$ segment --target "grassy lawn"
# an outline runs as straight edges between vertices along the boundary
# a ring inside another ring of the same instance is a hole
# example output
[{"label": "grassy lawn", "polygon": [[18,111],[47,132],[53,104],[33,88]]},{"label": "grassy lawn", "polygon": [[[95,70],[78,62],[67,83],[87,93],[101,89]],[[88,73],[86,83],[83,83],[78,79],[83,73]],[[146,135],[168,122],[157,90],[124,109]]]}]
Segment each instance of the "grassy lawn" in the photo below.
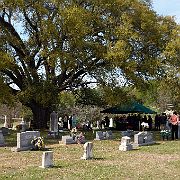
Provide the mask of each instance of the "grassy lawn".
[{"label": "grassy lawn", "polygon": [[[5,137],[6,147],[0,147],[0,179],[35,180],[54,180],[58,179],[77,180],[90,180],[94,179],[115,180],[119,180],[123,179],[127,180],[131,179],[136,180],[146,179],[163,180],[180,180],[180,141],[160,141],[159,133],[155,132],[155,139],[157,143],[155,145],[139,147],[131,151],[122,152],[118,150],[120,142],[120,132],[113,132],[116,138],[113,140],[95,141],[93,140],[95,135],[89,132],[85,134],[89,141],[93,141],[93,152],[94,158],[91,160],[81,160],[80,158],[83,154],[83,145],[74,144],[72,145],[61,145],[58,143],[58,139],[45,139],[46,146],[53,151],[54,161],[54,168],[44,169],[40,168],[42,157],[42,151],[11,152],[11,147],[16,145],[16,133],[11,131],[11,135]],[[47,132],[43,132],[43,136],[45,136]]]}]

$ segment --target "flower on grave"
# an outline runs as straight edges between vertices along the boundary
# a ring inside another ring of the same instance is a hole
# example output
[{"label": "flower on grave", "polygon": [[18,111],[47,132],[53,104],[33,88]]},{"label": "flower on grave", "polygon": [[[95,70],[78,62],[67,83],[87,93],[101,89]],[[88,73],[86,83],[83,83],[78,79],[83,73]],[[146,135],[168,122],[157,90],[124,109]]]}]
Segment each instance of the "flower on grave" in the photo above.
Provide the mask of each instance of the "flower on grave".
[{"label": "flower on grave", "polygon": [[160,132],[162,137],[165,136],[166,136],[166,137],[171,135],[171,131],[169,130],[161,130]]},{"label": "flower on grave", "polygon": [[143,131],[147,128],[149,128],[149,127],[148,123],[142,122],[141,124]]},{"label": "flower on grave", "polygon": [[33,146],[32,150],[43,150],[45,147],[44,141],[43,137],[35,137],[31,142],[31,143]]},{"label": "flower on grave", "polygon": [[82,132],[77,136],[77,143],[80,144],[84,143],[85,142],[85,138]]}]

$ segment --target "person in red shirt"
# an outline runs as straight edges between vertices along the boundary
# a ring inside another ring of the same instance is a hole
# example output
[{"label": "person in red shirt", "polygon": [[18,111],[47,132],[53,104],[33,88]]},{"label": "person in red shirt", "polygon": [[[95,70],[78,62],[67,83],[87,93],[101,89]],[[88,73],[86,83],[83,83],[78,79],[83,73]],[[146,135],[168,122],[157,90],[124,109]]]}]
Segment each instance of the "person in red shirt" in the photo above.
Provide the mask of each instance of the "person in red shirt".
[{"label": "person in red shirt", "polygon": [[176,111],[174,112],[173,113],[173,114],[170,118],[170,123],[172,124],[171,133],[172,137],[171,135],[173,141],[175,139],[173,138],[178,139],[178,130],[179,116],[178,116]]}]

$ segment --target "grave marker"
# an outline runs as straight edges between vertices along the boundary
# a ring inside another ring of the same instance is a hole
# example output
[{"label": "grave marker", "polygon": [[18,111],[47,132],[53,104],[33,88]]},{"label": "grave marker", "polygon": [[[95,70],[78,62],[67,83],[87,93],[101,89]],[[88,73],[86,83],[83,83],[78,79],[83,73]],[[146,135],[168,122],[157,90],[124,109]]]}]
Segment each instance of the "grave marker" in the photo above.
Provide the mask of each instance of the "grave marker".
[{"label": "grave marker", "polygon": [[112,131],[106,131],[106,139],[113,139],[113,136]]},{"label": "grave marker", "polygon": [[84,147],[84,153],[82,157],[80,158],[86,160],[94,158],[93,157],[93,152],[92,151],[93,147],[93,143],[91,142],[86,142],[83,147]]},{"label": "grave marker", "polygon": [[134,135],[134,141],[133,145],[134,147],[148,145],[155,144],[155,141],[153,141],[153,134],[150,132],[146,131],[144,132],[139,132],[139,133]]},{"label": "grave marker", "polygon": [[33,147],[31,143],[32,140],[36,137],[40,137],[40,132],[38,131],[27,131],[25,132],[17,133],[17,147],[13,147],[11,150],[17,152],[22,151],[29,150]]},{"label": "grave marker", "polygon": [[42,166],[39,167],[43,168],[48,168],[53,167],[53,151],[45,151],[47,152],[43,152],[42,159]]},{"label": "grave marker", "polygon": [[104,135],[102,131],[98,131],[96,132],[96,136],[95,140],[104,140],[104,138],[105,140]]},{"label": "grave marker", "polygon": [[119,150],[124,151],[128,151],[134,149],[132,148],[132,144],[130,144],[130,142],[131,138],[127,136],[125,136],[121,138],[121,145],[119,146]]},{"label": "grave marker", "polygon": [[60,143],[65,144],[75,144],[76,143],[71,136],[62,136],[62,141],[58,142]]},{"label": "grave marker", "polygon": [[0,129],[0,146],[4,146],[4,137],[2,131]]}]

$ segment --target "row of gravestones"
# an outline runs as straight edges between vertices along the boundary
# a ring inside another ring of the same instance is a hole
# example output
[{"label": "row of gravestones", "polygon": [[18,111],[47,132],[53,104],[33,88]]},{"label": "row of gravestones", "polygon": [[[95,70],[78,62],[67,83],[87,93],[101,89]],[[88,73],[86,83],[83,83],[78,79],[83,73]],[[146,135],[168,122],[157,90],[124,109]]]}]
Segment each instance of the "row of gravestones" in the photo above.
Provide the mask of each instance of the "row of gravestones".
[{"label": "row of gravestones", "polygon": [[131,138],[127,136],[123,136],[121,139],[121,145],[119,146],[119,150],[123,151],[127,151],[132,150],[132,149],[137,147],[140,146],[150,145],[155,144],[155,141],[153,139],[153,134],[150,132],[144,131],[146,132],[140,132],[134,135],[134,142],[135,143],[131,144]]},{"label": "row of gravestones", "polygon": [[[40,136],[40,132],[38,131],[27,131],[25,132],[17,133],[17,147],[12,148],[11,150],[14,151],[21,151],[28,150],[32,148],[31,142],[35,137],[39,137]],[[134,135],[134,142],[133,146],[138,146],[151,144],[155,143],[153,140],[152,133],[148,132],[139,132],[139,133]],[[51,151],[45,151],[47,152],[43,152],[42,161],[42,166],[40,166],[44,168],[53,166],[53,152]],[[93,157],[92,151],[93,145],[93,143],[91,142],[86,142],[84,145],[84,153],[81,159],[92,159]],[[125,136],[121,138],[121,145],[119,146],[119,150],[126,151],[130,150],[133,148],[131,143],[130,142],[131,137]],[[73,137],[69,137],[70,139],[67,138],[67,136],[63,136],[65,137],[62,137],[62,142],[66,143],[64,144],[69,144],[74,143],[71,138]],[[103,132],[96,132],[96,140],[100,140],[103,138],[99,138],[99,135]],[[106,136],[104,132],[104,140],[108,133],[108,138],[109,136],[109,132],[106,132]],[[2,139],[3,135],[1,136],[0,134],[0,140]],[[112,139],[112,132],[110,132]],[[1,135],[2,133],[2,132],[0,133]]]},{"label": "row of gravestones", "polygon": [[[53,151],[45,151],[44,153],[43,151],[42,160],[42,165],[39,167],[46,168],[53,167]],[[91,142],[86,142],[84,145],[84,153],[82,157],[80,158],[84,160],[92,159],[93,157],[93,143]]]},{"label": "row of gravestones", "polygon": [[[112,131],[108,131],[104,132],[100,131],[97,131],[96,134],[95,140],[102,140],[113,139],[113,136]],[[74,138],[68,135],[66,136],[62,136],[62,141],[58,142],[61,144],[73,144],[78,143],[73,139]],[[84,144],[86,141],[85,139]]]},{"label": "row of gravestones", "polygon": [[[27,131],[25,132],[17,133],[17,147],[12,148],[12,151],[19,151],[28,150],[32,148],[32,146],[31,141],[36,137],[40,137],[40,132],[38,131]],[[153,144],[154,143],[152,133],[150,132],[139,132],[139,133],[134,135],[134,146],[138,146],[145,145]],[[104,132],[100,131],[97,131],[95,140],[99,140],[112,139],[113,137],[112,131],[108,131]],[[62,136],[62,141],[60,141],[60,143],[65,144],[72,144],[76,143],[71,136]],[[0,146],[3,146],[4,144],[4,138],[1,130],[0,133]],[[86,142],[85,140],[84,143]]]},{"label": "row of gravestones", "polygon": [[[150,144],[154,143],[156,142],[152,141],[152,133],[146,132],[141,132],[135,135],[135,139],[138,139],[136,143],[142,143],[137,145],[143,145],[143,143]],[[53,165],[53,151],[45,151],[47,152],[43,152],[42,159],[42,166],[39,167],[45,168],[52,167]],[[91,142],[86,142],[84,145],[84,153],[82,157],[80,158],[85,160],[92,159],[93,157],[93,150],[92,152],[93,147],[93,143]],[[121,140],[121,145],[119,146],[119,150],[124,151],[132,150],[133,148],[131,142],[130,144],[130,140],[131,138],[127,136],[123,136]]]},{"label": "row of gravestones", "polygon": [[[152,141],[152,133],[146,132],[141,132],[137,134],[135,134],[135,145],[143,145],[152,144],[156,142]],[[42,166],[39,167],[45,168],[52,167],[53,165],[53,151],[45,151],[47,152],[43,152],[42,159]],[[84,145],[84,153],[82,157],[80,158],[85,160],[92,159],[93,157],[93,150],[92,152],[93,147],[93,143],[91,142],[86,142]],[[133,149],[133,146],[130,141],[131,139],[131,138],[127,136],[123,136],[121,140],[121,145],[119,146],[119,150],[124,151],[128,151]],[[138,144],[139,143],[141,144]]]}]

